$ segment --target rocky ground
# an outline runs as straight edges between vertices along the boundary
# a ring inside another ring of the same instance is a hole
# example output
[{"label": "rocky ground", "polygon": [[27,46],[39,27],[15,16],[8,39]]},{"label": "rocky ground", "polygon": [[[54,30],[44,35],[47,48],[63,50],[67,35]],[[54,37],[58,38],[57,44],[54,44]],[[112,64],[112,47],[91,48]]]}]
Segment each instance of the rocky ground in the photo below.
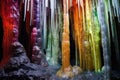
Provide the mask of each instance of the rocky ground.
[{"label": "rocky ground", "polygon": [[[89,72],[91,71],[84,72],[79,75],[76,76],[70,79],[66,79],[60,78],[55,75],[57,70],[59,69],[58,67],[48,66],[41,66],[36,64],[30,63],[30,61],[28,57],[27,58],[26,53],[24,47],[18,42],[16,42],[12,44],[13,48],[13,56],[10,60],[8,64],[2,69],[0,69],[0,80],[103,80],[103,74],[101,73]],[[120,78],[115,76],[120,76],[118,75],[114,75],[115,71],[113,74],[114,79],[113,77],[112,80],[119,80]]]}]

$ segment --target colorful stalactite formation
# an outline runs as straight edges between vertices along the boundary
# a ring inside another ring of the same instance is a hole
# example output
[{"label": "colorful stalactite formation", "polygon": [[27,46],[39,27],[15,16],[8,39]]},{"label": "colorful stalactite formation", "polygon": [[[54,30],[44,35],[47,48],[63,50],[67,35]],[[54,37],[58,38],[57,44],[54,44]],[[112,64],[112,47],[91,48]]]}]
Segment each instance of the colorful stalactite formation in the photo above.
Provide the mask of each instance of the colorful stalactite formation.
[{"label": "colorful stalactite formation", "polygon": [[[61,35],[62,33],[61,31],[63,23],[62,25],[62,4],[59,3],[63,3],[59,0],[58,1],[54,0],[50,0],[52,1],[46,0],[45,1],[46,5],[44,10],[46,10],[46,12],[44,14],[47,16],[45,17],[44,15],[44,27],[48,26],[47,27],[47,30],[45,27],[43,32],[45,33],[44,36],[44,48],[46,52],[46,58],[49,64],[50,65],[59,66],[58,59],[60,52]],[[47,14],[48,11],[50,14]],[[46,22],[48,23],[46,26]],[[46,37],[47,35],[48,39]],[[46,20],[47,19],[49,20]],[[46,39],[48,40],[45,40]]]},{"label": "colorful stalactite formation", "polygon": [[[28,37],[29,41],[28,39],[27,50],[27,54],[30,59],[32,58],[32,52],[33,46],[35,46],[37,34],[37,32],[36,28],[38,27],[36,25],[37,21],[36,20],[37,16],[36,18],[35,15],[40,13],[36,12],[35,11],[39,8],[35,7],[38,5],[34,4],[34,2],[36,2],[36,0],[33,0],[35,1],[33,2],[34,1],[32,0],[23,0],[22,4],[24,4],[23,8],[24,6],[24,16],[22,20],[26,21],[25,22],[25,27]],[[38,17],[39,18],[39,15]],[[34,38],[31,38],[32,37]]]},{"label": "colorful stalactite formation", "polygon": [[72,77],[73,76],[71,64],[70,66],[70,42],[69,33],[70,35],[69,28],[69,15],[68,11],[69,9],[68,0],[64,0],[63,3],[63,26],[62,41],[62,67],[60,71],[58,71],[57,75],[61,77],[63,77],[63,74],[65,76]]},{"label": "colorful stalactite formation", "polygon": [[3,33],[4,31],[3,42],[3,55],[2,59],[0,63],[0,67],[3,67],[9,60],[12,55],[11,49],[12,50],[11,44],[16,41],[18,41],[18,30],[19,26],[18,28],[19,24],[19,15],[20,17],[19,12],[19,7],[18,0],[15,1],[11,0],[3,0],[5,1],[1,1],[1,14],[3,25],[3,31],[4,29]]},{"label": "colorful stalactite formation", "polygon": [[[73,26],[72,27],[74,40],[75,40],[76,49],[75,53],[76,51],[76,59],[77,57],[81,60],[77,61],[77,58],[76,61],[77,63],[76,64],[80,63],[80,67],[84,70],[91,70],[95,69],[95,71],[99,71],[101,67],[101,63],[100,50],[100,26],[98,22],[97,12],[95,7],[92,5],[92,1],[86,0],[82,2],[81,0],[81,2],[76,0],[73,0],[71,9],[70,10],[71,15],[72,13],[71,17],[73,14],[73,18],[70,19],[73,19],[73,24],[72,22]],[[78,54],[79,56],[79,57],[77,56]],[[93,9],[91,8],[94,7]],[[86,6],[83,6],[84,5]],[[92,24],[93,23],[95,24]]]},{"label": "colorful stalactite formation", "polygon": [[[99,18],[99,21],[101,26],[101,36],[102,36],[102,48],[103,48],[103,57],[104,57],[104,71],[106,76],[103,77],[105,78],[106,80],[109,80],[109,73],[110,73],[110,63],[109,64],[110,56],[109,55],[110,55],[109,49],[110,51],[109,36],[108,33],[109,33],[108,31],[110,30],[108,29],[107,21],[105,20],[106,19],[106,16],[105,16],[105,5],[104,2],[102,0],[98,3],[98,8],[97,8],[97,11],[98,11],[98,18]],[[101,12],[102,11],[102,12]],[[100,13],[101,12],[101,13]]]},{"label": "colorful stalactite formation", "polygon": [[23,1],[22,4],[24,4],[24,17],[22,18],[25,22],[26,25],[25,25],[28,38],[29,39],[27,45],[27,52],[28,56],[32,62],[40,65],[46,66],[48,64],[46,63],[41,63],[41,58],[42,56],[40,55],[44,55],[42,45],[42,29],[44,29],[41,24],[42,22],[43,24],[43,20],[41,16],[43,12],[43,6],[44,2],[43,4],[44,1],[36,0],[21,0]]},{"label": "colorful stalactite formation", "polygon": [[[49,64],[52,65],[58,65],[58,60],[59,46],[59,26],[60,28],[58,21],[58,10],[57,12],[58,8],[57,10],[58,7],[56,1],[57,0],[51,0],[50,3],[51,14],[50,19],[50,25],[47,26],[50,27],[49,30],[49,34],[48,35],[50,39],[50,43],[47,49],[50,51],[46,51],[48,52],[45,54],[49,55],[48,58],[46,57],[49,61]],[[48,0],[46,0],[46,6],[48,6]]]},{"label": "colorful stalactite formation", "polygon": [[[105,74],[104,78],[106,79],[104,80],[109,80],[110,67],[111,43],[112,41],[113,43],[115,48],[115,52],[117,60],[117,61],[120,65],[119,59],[120,60],[119,42],[118,39],[117,24],[115,21],[115,16],[117,19],[119,24],[120,22],[120,1],[118,0],[21,0],[21,5],[19,5],[18,4],[18,0],[14,1],[15,0],[3,0],[5,1],[1,1],[1,15],[3,23],[4,34],[3,41],[3,58],[1,62],[0,61],[0,66],[5,65],[9,59],[12,54],[11,52],[11,48],[10,46],[12,42],[17,41],[18,41],[18,35],[19,29],[18,31],[19,21],[19,6],[20,6],[20,14],[25,16],[21,17],[20,18],[20,22],[24,21],[25,26],[24,26],[28,37],[27,52],[28,55],[32,62],[42,65],[40,62],[40,56],[36,54],[38,53],[42,54],[46,53],[46,58],[49,64],[49,65],[58,66],[60,65],[59,60],[59,56],[62,55],[62,65],[61,69],[57,72],[57,75],[61,77],[72,77],[77,73],[73,70],[77,68],[79,70],[78,73],[80,73],[80,71],[92,70],[98,72],[103,71]],[[76,66],[72,67],[70,60],[70,52],[71,40],[70,42],[71,36],[73,39],[74,44],[75,42],[75,52],[74,50],[76,56],[74,60]],[[21,29],[23,25],[20,25],[20,31],[21,33]],[[102,63],[102,58],[104,63],[103,65]],[[9,5],[5,7],[6,3],[7,4]],[[37,51],[40,50],[40,52]],[[72,36],[69,35],[71,34]]]}]

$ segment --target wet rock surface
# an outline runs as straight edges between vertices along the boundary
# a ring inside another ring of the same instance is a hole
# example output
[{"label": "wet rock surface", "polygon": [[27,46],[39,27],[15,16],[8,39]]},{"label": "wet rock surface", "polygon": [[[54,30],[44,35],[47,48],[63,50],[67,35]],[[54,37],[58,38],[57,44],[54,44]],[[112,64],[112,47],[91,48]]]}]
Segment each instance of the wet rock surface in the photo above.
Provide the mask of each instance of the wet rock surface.
[{"label": "wet rock surface", "polygon": [[[55,75],[56,73],[59,69],[59,67],[51,66],[43,66],[31,63],[30,62],[29,58],[26,56],[26,52],[23,46],[18,42],[14,42],[12,45],[13,51],[13,55],[8,64],[2,69],[0,69],[0,80],[104,80],[103,78],[104,74],[100,73],[90,72],[91,71],[84,72],[79,75],[77,75],[74,77],[70,79],[60,78]],[[113,80],[119,80],[118,76],[116,79],[114,78],[111,79]],[[114,75],[115,71],[113,74],[113,77],[115,77],[118,75]]]},{"label": "wet rock surface", "polygon": [[120,80],[120,73],[118,69],[118,71],[114,70],[112,70],[111,73],[111,80]]},{"label": "wet rock surface", "polygon": [[46,78],[50,77],[51,74],[55,72],[51,71],[55,69],[49,69],[49,67],[43,67],[43,66],[31,63],[30,62],[29,58],[26,56],[26,52],[23,46],[18,42],[14,42],[12,45],[13,51],[13,55],[8,64],[2,69],[0,69],[0,77],[5,77],[3,78],[10,77],[15,77],[13,78],[18,77],[22,77],[29,78],[38,77],[42,78],[42,77]]},{"label": "wet rock surface", "polygon": [[105,80],[103,78],[103,74],[91,72],[90,71],[86,71],[88,72],[85,72],[79,75],[77,75],[70,79],[60,78],[58,78],[57,76],[53,76],[49,79],[52,80]]},{"label": "wet rock surface", "polygon": [[48,66],[48,64],[45,58],[45,56],[42,52],[38,46],[34,46],[33,48],[32,61],[33,63],[44,66],[44,67]]}]

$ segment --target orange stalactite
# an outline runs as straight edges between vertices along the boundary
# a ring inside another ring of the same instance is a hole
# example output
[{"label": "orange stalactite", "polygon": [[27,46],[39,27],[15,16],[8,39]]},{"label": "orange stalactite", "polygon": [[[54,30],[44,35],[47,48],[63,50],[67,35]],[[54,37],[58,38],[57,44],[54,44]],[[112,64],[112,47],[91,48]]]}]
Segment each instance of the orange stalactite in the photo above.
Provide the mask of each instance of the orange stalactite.
[{"label": "orange stalactite", "polygon": [[[62,66],[63,70],[63,72],[66,68],[70,67],[70,45],[69,38],[70,40],[69,35],[69,19],[68,10],[65,10],[68,8],[67,1],[64,1],[64,5],[63,3],[64,7],[64,16],[63,14],[64,19],[63,32],[62,36],[63,34],[62,38],[62,62],[63,62],[62,64],[63,68]],[[66,7],[66,5],[67,5],[67,6]]]},{"label": "orange stalactite", "polygon": [[75,32],[74,30],[75,34],[75,39],[76,37],[75,41],[76,39],[75,43],[76,41],[76,47],[78,50],[80,62],[80,66],[83,70],[85,66],[84,65],[85,59],[84,58],[85,56],[83,46],[83,42],[84,38],[83,33],[83,23],[82,14],[82,10],[81,5],[79,8],[77,3],[76,5],[75,5],[72,6],[74,6],[73,11],[74,9],[73,13],[74,11],[74,26],[75,30],[74,28]]},{"label": "orange stalactite", "polygon": [[69,24],[68,15],[65,15],[64,13],[64,27],[63,32],[62,45],[62,59],[63,65],[62,63],[63,67],[62,66],[63,70],[66,68],[70,67],[70,48],[69,35]]},{"label": "orange stalactite", "polygon": [[68,4],[68,0],[64,0],[63,3],[64,12],[63,15],[64,22],[63,23],[64,25],[63,26],[62,41],[62,67],[57,73],[58,76],[61,77],[65,77],[63,76],[68,77],[73,77],[72,67],[70,63],[70,43],[69,32],[70,34],[69,29],[69,20],[68,7],[69,9]]},{"label": "orange stalactite", "polygon": [[63,34],[62,39],[62,69],[64,72],[66,68],[70,67],[70,48],[69,35],[69,20],[68,9],[67,0],[63,2],[64,10],[64,15],[63,13],[64,20],[63,25],[64,23],[63,28],[63,33],[62,36]]},{"label": "orange stalactite", "polygon": [[[77,20],[79,21],[78,24],[79,29],[78,27],[79,31],[79,35],[78,38],[79,38],[78,42],[79,50],[79,59],[82,63],[80,66],[83,70],[84,68],[85,63],[84,65],[85,60],[84,57],[85,59],[84,46],[83,48],[84,44],[83,45],[84,37],[84,33],[83,35],[84,31],[83,23],[83,19],[82,14],[83,16],[82,12],[82,8],[81,5],[79,9],[78,12],[79,10],[78,15],[79,19]],[[81,61],[82,59],[84,61]],[[81,60],[80,59],[81,56]]]},{"label": "orange stalactite", "polygon": [[[89,38],[88,33],[89,35],[89,31],[88,28],[89,30],[88,22],[91,22],[89,21],[86,22],[88,23],[84,22],[88,19],[86,19],[86,15],[88,16],[86,13],[88,9],[87,9],[89,5],[89,8],[91,7],[89,4],[89,1],[85,0],[81,0],[81,2],[74,0],[73,0],[72,4],[73,18],[73,24],[74,22],[73,29],[73,33],[75,42],[76,50],[77,53],[76,54],[76,58],[78,58],[77,54],[78,56],[79,53],[79,58],[80,66],[83,70],[87,70],[85,69],[89,70],[93,69],[93,65],[92,58],[91,50],[89,42]],[[77,62],[77,59],[76,60]]]},{"label": "orange stalactite", "polygon": [[[69,4],[68,6],[69,0],[64,0],[63,3],[63,8],[64,6],[63,11],[64,9],[63,17],[64,21],[63,19],[63,26],[62,41],[62,65],[61,69],[57,72],[57,74],[59,77],[70,78],[74,76],[75,75],[80,74],[78,73],[82,72],[81,68],[77,66],[72,67],[70,63],[70,38],[69,33],[70,35],[69,26],[69,12],[68,12],[71,6]],[[77,70],[77,73],[73,71],[76,70]],[[78,29],[79,30],[77,26],[75,30]]]}]

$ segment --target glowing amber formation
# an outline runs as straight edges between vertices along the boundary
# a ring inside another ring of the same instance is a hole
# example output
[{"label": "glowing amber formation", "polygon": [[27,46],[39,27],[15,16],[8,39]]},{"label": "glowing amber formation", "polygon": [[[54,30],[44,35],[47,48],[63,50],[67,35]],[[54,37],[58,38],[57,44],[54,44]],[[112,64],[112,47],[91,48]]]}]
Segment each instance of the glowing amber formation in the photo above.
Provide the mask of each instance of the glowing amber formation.
[{"label": "glowing amber formation", "polygon": [[69,34],[69,20],[68,7],[68,0],[65,0],[63,1],[64,11],[63,17],[64,19],[63,31],[62,38],[62,66],[61,70],[58,71],[57,74],[59,77],[73,77],[72,66],[71,68],[70,61],[70,47]]}]

